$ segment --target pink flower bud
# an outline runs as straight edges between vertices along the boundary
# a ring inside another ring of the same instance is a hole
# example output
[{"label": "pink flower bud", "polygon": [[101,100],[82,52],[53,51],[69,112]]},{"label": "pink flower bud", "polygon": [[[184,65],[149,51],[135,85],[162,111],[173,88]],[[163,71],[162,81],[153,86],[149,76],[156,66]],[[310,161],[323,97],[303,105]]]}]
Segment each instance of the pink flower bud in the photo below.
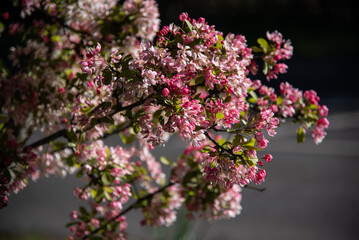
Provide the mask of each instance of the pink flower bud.
[{"label": "pink flower bud", "polygon": [[75,211],[71,212],[70,217],[73,221],[74,220],[78,218],[78,216],[77,211],[73,210]]},{"label": "pink flower bud", "polygon": [[184,12],[182,14],[181,13],[179,17],[180,21],[184,21],[186,18],[188,21],[188,13]]},{"label": "pink flower bud", "polygon": [[99,94],[101,93],[101,87],[99,87],[98,89],[97,87],[96,93]]},{"label": "pink flower bud", "polygon": [[168,88],[164,88],[162,91],[162,93],[165,97],[169,95],[170,92]]},{"label": "pink flower bud", "polygon": [[96,48],[97,53],[99,53],[101,50],[101,46],[98,42]]},{"label": "pink flower bud", "polygon": [[273,155],[267,154],[264,156],[264,160],[267,162],[271,162],[273,157],[271,156]]},{"label": "pink flower bud", "polygon": [[9,12],[4,12],[2,15],[3,19],[6,20],[8,19],[10,15]]},{"label": "pink flower bud", "polygon": [[94,82],[92,81],[90,81],[87,83],[88,87],[93,88],[94,88]]}]

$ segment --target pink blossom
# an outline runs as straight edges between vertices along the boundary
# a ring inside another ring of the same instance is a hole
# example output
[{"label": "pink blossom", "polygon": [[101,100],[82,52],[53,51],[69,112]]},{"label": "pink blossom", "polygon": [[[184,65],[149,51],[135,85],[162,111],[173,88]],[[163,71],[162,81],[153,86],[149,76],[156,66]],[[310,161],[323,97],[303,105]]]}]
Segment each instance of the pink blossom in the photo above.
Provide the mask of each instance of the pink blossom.
[{"label": "pink blossom", "polygon": [[271,162],[273,158],[272,155],[268,154],[267,153],[264,157],[264,160],[267,162]]},{"label": "pink blossom", "polygon": [[183,20],[188,19],[188,13],[184,12],[181,14],[180,13],[179,20],[181,21],[185,21]]},{"label": "pink blossom", "polygon": [[169,94],[171,92],[167,89],[169,88],[165,88],[162,90],[162,93],[166,98]]},{"label": "pink blossom", "polygon": [[314,142],[317,144],[321,143],[325,136],[326,136],[326,132],[321,128],[318,128],[318,127],[313,130],[312,130],[311,134],[314,139]]},{"label": "pink blossom", "polygon": [[328,114],[328,109],[326,105],[323,105],[319,107],[319,115],[322,117],[326,117]]},{"label": "pink blossom", "polygon": [[329,120],[328,122],[327,118],[323,118],[319,119],[317,123],[317,127],[320,128],[325,129],[329,127]]}]

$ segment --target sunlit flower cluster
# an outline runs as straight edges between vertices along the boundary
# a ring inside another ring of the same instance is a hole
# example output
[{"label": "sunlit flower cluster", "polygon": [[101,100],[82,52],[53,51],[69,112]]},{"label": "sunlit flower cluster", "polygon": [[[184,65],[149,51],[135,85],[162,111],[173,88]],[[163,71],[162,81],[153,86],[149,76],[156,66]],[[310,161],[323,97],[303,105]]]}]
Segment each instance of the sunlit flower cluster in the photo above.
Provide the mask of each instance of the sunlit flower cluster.
[{"label": "sunlit flower cluster", "polygon": [[[236,217],[241,211],[242,188],[265,181],[266,172],[263,166],[273,160],[272,154],[260,154],[269,144],[269,137],[273,137],[279,124],[289,118],[298,123],[297,140],[302,143],[308,130],[317,144],[321,142],[329,125],[327,107],[319,104],[319,98],[314,90],[302,91],[285,82],[280,82],[278,92],[262,83],[258,78],[273,79],[287,71],[287,65],[283,61],[292,57],[293,49],[290,40],[285,40],[278,31],[268,32],[265,38],[259,38],[256,46],[249,47],[244,36],[230,33],[226,35],[209,25],[204,18],[192,19],[186,12],[179,15],[180,25],[171,24],[160,29],[159,12],[155,0],[125,0],[122,4],[114,0],[75,0],[71,1],[53,0],[22,0],[19,8],[1,10],[5,28],[0,36],[11,36],[14,41],[3,41],[8,49],[6,61],[0,61],[0,208],[7,206],[9,194],[18,192],[28,184],[28,179],[36,180],[40,176],[75,174],[85,185],[74,188],[74,195],[81,200],[87,200],[89,205],[71,213],[69,227],[72,235],[68,239],[89,239],[93,237],[112,239],[127,239],[127,223],[125,214],[133,208],[141,208],[143,214],[142,225],[169,226],[175,222],[177,213],[181,206],[186,206],[188,219],[198,216],[211,220]],[[151,152],[157,145],[164,146],[172,134],[181,137],[188,145],[177,161],[163,156],[158,158]],[[103,140],[110,136],[119,138],[124,143],[120,146],[107,146]],[[170,176],[166,176],[163,170],[164,165],[171,169]],[[31,139],[35,133],[43,136],[38,142]],[[263,75],[257,74],[261,68]]]}]

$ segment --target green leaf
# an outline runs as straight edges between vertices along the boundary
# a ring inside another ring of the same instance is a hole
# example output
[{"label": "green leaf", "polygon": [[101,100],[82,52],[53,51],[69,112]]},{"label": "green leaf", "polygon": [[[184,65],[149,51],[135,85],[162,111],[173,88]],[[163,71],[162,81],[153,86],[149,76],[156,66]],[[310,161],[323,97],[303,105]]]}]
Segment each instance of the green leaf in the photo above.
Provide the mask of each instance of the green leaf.
[{"label": "green leaf", "polygon": [[77,172],[76,177],[79,178],[83,176],[83,171],[81,168],[81,170]]},{"label": "green leaf", "polygon": [[207,152],[212,152],[210,148],[206,147],[205,146],[202,150],[202,152],[204,152],[209,153]]},{"label": "green leaf", "polygon": [[70,222],[66,224],[65,227],[67,228],[74,225],[78,223],[79,222]]},{"label": "green leaf", "polygon": [[69,146],[67,147],[74,147],[72,148],[76,147],[76,143],[70,142],[69,141],[67,145]]},{"label": "green leaf", "polygon": [[255,101],[256,99],[257,101],[258,97],[254,91],[252,90],[250,91],[249,92],[249,93]]},{"label": "green leaf", "polygon": [[196,85],[200,85],[205,81],[205,77],[203,76],[201,76],[195,79],[195,83]]},{"label": "green leaf", "polygon": [[97,190],[95,189],[91,189],[91,194],[93,198],[96,198],[97,194]]},{"label": "green leaf", "polygon": [[248,102],[254,104],[255,104],[258,102],[252,97],[248,99]]},{"label": "green leaf", "polygon": [[185,18],[185,22],[190,31],[194,30],[193,29],[193,27],[191,23],[186,19]]},{"label": "green leaf", "polygon": [[263,70],[263,74],[266,75],[267,75],[269,70],[269,66],[267,62],[264,62]]},{"label": "green leaf", "polygon": [[312,113],[308,113],[308,115],[307,116],[312,119],[316,121],[318,121],[318,116],[316,114]]},{"label": "green leaf", "polygon": [[124,70],[118,75],[121,77],[131,77],[135,76],[137,72],[136,71],[128,70]]},{"label": "green leaf", "polygon": [[252,167],[255,165],[251,160],[247,160],[247,163]]},{"label": "green leaf", "polygon": [[247,147],[254,147],[255,143],[255,139],[253,138],[251,138],[251,139],[247,141],[242,144],[241,145],[241,146],[249,148]]},{"label": "green leaf", "polygon": [[104,192],[104,196],[105,196],[107,200],[112,201],[112,198],[109,192],[105,191]]},{"label": "green leaf", "polygon": [[219,120],[224,118],[224,114],[222,112],[218,112],[217,114],[216,112],[216,119]]},{"label": "green leaf", "polygon": [[75,132],[71,130],[72,131],[68,131],[67,134],[68,139],[72,142],[77,142],[77,136]]},{"label": "green leaf", "polygon": [[110,185],[112,182],[111,175],[107,172],[105,172],[101,177],[101,179],[104,185]]},{"label": "green leaf", "polygon": [[232,102],[231,101],[232,99],[230,95],[226,97],[224,101],[226,103]]},{"label": "green leaf", "polygon": [[135,135],[131,135],[127,136],[122,133],[119,134],[121,139],[124,144],[128,144],[132,143],[135,139]]},{"label": "green leaf", "polygon": [[160,115],[158,120],[161,125],[162,125],[166,124],[164,123],[165,121],[163,116],[161,114],[161,117]]},{"label": "green leaf", "polygon": [[68,157],[67,159],[66,157],[66,162],[68,166],[73,167],[75,165],[76,159],[73,157]]},{"label": "green leaf", "polygon": [[318,106],[314,104],[312,104],[308,107],[311,109],[318,109]]},{"label": "green leaf", "polygon": [[160,160],[164,165],[171,165],[171,161],[169,160],[170,159],[164,156],[162,156],[161,155]]},{"label": "green leaf", "polygon": [[222,44],[220,40],[218,40],[216,44],[216,46],[218,49],[222,49]]},{"label": "green leaf", "polygon": [[106,159],[109,159],[110,155],[109,147],[108,149],[106,146]]},{"label": "green leaf", "polygon": [[210,167],[212,170],[215,166],[216,168],[216,163],[217,162],[213,161],[210,166]]},{"label": "green leaf", "polygon": [[105,69],[102,73],[102,77],[103,76],[105,81],[104,82],[105,85],[109,85],[111,83],[112,79],[112,73],[109,69]]},{"label": "green leaf", "polygon": [[80,206],[79,210],[83,217],[84,216],[89,216],[89,214],[86,209],[82,206]]},{"label": "green leaf", "polygon": [[240,143],[243,138],[242,136],[237,134],[238,135],[234,135],[236,136],[234,137],[232,142],[233,146],[237,146],[241,144]]},{"label": "green leaf", "polygon": [[269,49],[269,45],[268,42],[264,39],[262,38],[258,38],[257,41],[258,43],[264,50],[266,53]]},{"label": "green leaf", "polygon": [[226,140],[224,139],[219,139],[218,142],[219,145],[221,146],[225,144]]},{"label": "green leaf", "polygon": [[92,129],[98,122],[98,121],[96,118],[92,118],[90,122],[90,125]]},{"label": "green leaf", "polygon": [[176,34],[174,41],[175,42],[183,44],[184,41],[182,35],[180,34]]},{"label": "green leaf", "polygon": [[253,52],[258,53],[263,52],[263,49],[256,46],[252,46],[251,48]]},{"label": "green leaf", "polygon": [[97,192],[97,194],[95,198],[95,200],[97,203],[101,202],[104,196],[104,192],[102,188],[100,188]]},{"label": "green leaf", "polygon": [[303,143],[305,139],[305,134],[302,126],[301,125],[298,129],[297,134],[297,142],[299,143]]},{"label": "green leaf", "polygon": [[80,132],[80,142],[84,142],[86,136],[86,132],[82,132],[81,134]]},{"label": "green leaf", "polygon": [[54,35],[51,37],[51,41],[54,42],[59,42],[61,39],[62,38],[58,35]]},{"label": "green leaf", "polygon": [[100,120],[103,124],[104,123],[114,124],[114,121],[112,117],[110,116],[103,116],[105,117],[101,117]]},{"label": "green leaf", "polygon": [[109,193],[113,193],[113,191],[112,187],[104,187],[104,190]]},{"label": "green leaf", "polygon": [[134,133],[136,134],[140,132],[140,126],[139,128],[138,124],[135,124],[133,127]]},{"label": "green leaf", "polygon": [[122,60],[122,62],[126,65],[127,64],[128,66],[128,62],[133,59],[132,55],[130,54],[126,55]]},{"label": "green leaf", "polygon": [[53,145],[53,147],[54,151],[58,151],[64,149],[66,147],[66,143],[62,142],[55,142]]}]

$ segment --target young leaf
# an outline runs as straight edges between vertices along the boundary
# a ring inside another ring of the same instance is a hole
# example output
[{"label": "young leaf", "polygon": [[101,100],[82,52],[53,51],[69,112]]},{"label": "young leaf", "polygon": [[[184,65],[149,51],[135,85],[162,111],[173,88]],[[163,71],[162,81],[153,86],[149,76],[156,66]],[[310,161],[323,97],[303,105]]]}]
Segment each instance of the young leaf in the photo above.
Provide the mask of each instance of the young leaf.
[{"label": "young leaf", "polygon": [[219,139],[218,142],[219,145],[221,146],[225,144],[226,140],[224,139]]},{"label": "young leaf", "polygon": [[162,156],[161,155],[160,160],[164,165],[170,165],[171,163],[171,161],[169,160],[170,159],[164,156]]},{"label": "young leaf", "polygon": [[124,144],[128,144],[132,143],[135,139],[135,135],[131,135],[127,136],[121,133],[119,134],[121,139]]},{"label": "young leaf", "polygon": [[257,41],[259,45],[263,48],[265,52],[267,52],[269,48],[269,44],[268,43],[265,39],[261,38],[258,38]]},{"label": "young leaf", "polygon": [[245,142],[242,144],[240,144],[244,147],[254,147],[255,143],[255,139],[253,138],[252,137],[249,141]]},{"label": "young leaf", "polygon": [[301,125],[298,129],[297,134],[297,142],[299,143],[303,143],[305,139],[305,134],[302,126]]},{"label": "young leaf", "polygon": [[101,179],[104,185],[110,185],[112,183],[111,176],[107,171],[106,173],[104,173],[101,177]]},{"label": "young leaf", "polygon": [[77,142],[77,136],[75,132],[73,131],[68,131],[67,134],[68,139],[72,142]]},{"label": "young leaf", "polygon": [[187,26],[191,32],[193,29],[193,27],[191,23],[186,19],[185,20],[185,24],[186,22]]},{"label": "young leaf", "polygon": [[217,114],[216,112],[216,119],[219,120],[224,118],[224,114],[222,112],[218,112]]}]

